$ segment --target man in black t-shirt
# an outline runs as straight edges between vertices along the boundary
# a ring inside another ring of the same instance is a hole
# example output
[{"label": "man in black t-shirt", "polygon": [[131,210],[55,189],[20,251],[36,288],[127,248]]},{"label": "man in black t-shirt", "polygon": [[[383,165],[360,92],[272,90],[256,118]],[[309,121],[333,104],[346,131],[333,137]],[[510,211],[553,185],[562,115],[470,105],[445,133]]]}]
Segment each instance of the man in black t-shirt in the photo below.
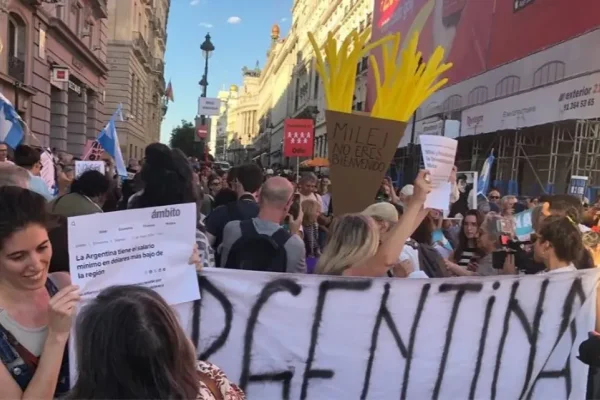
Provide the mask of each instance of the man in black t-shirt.
[{"label": "man in black t-shirt", "polygon": [[226,224],[232,221],[252,219],[258,216],[259,208],[255,197],[263,182],[263,173],[261,168],[255,164],[247,164],[236,168],[236,176],[231,182],[232,189],[236,191],[238,198],[236,202],[218,207],[209,214],[205,221],[206,228],[210,243],[217,252],[222,240],[223,231]]}]

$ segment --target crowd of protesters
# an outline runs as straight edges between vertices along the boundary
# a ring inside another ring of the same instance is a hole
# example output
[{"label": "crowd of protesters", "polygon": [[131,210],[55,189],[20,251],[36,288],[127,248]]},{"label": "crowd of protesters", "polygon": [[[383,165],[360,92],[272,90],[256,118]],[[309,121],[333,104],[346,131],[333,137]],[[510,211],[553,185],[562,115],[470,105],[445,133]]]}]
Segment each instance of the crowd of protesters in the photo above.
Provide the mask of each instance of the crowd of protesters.
[{"label": "crowd of protesters", "polygon": [[[564,194],[519,200],[493,189],[476,204],[470,204],[470,186],[461,185],[454,169],[450,177],[452,188],[447,211],[423,208],[432,187],[427,171],[420,171],[413,184],[398,188],[386,177],[370,205],[357,214],[335,215],[335,203],[345,199],[332,198],[330,179],[307,172],[298,177],[265,171],[256,164],[239,165],[225,171],[186,157],[181,151],[155,142],[146,148],[143,161],[130,160],[128,178],[123,181],[116,177],[111,160],[107,159],[105,174],[93,170],[73,177],[73,157],[63,155],[55,160],[57,192],[53,195],[40,177],[42,166],[39,150],[20,145],[8,162],[5,146],[0,144],[0,356],[6,368],[0,368],[0,399],[17,398],[50,399],[61,394],[73,399],[150,398],[243,400],[244,394],[216,366],[196,359],[196,351],[181,329],[174,314],[161,297],[149,289],[122,286],[108,288],[80,312],[75,325],[78,380],[73,387],[69,382],[66,346],[79,300],[79,289],[70,284],[66,217],[123,210],[191,203],[197,204],[197,230],[190,261],[197,269],[220,268],[287,273],[418,279],[431,279],[458,276],[485,276],[568,272],[600,265],[600,207],[584,207],[579,199]],[[514,213],[531,208],[533,231],[529,240],[521,242],[516,235]]]}]

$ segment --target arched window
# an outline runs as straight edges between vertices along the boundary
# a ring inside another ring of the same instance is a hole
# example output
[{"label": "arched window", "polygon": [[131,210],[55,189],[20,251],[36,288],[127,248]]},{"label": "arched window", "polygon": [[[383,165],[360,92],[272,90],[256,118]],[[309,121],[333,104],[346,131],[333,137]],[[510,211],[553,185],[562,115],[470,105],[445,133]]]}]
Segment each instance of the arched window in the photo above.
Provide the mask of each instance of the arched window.
[{"label": "arched window", "polygon": [[486,102],[488,98],[488,88],[484,86],[479,86],[475,88],[468,94],[468,106],[472,106]]},{"label": "arched window", "polygon": [[442,110],[445,114],[446,113],[461,109],[462,107],[462,96],[458,95],[452,95],[443,103]]},{"label": "arched window", "polygon": [[496,85],[495,92],[495,97],[501,97],[508,96],[519,91],[520,87],[520,77],[512,75],[504,78]]},{"label": "arched window", "polygon": [[26,26],[21,17],[14,13],[10,13],[8,19],[8,40],[7,47],[8,69],[8,75],[21,82],[25,82],[26,57],[27,51],[26,30]]},{"label": "arched window", "polygon": [[537,87],[541,86],[555,82],[564,78],[565,74],[565,63],[558,61],[553,61],[545,64],[541,67],[534,73],[533,82],[533,87]]}]

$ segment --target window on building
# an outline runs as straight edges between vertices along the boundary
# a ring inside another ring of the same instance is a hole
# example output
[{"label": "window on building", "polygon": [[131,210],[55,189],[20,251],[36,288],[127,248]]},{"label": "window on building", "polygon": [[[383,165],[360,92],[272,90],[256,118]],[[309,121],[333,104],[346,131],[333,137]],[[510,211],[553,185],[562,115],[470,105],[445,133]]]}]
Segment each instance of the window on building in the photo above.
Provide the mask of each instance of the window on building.
[{"label": "window on building", "polygon": [[296,78],[295,90],[294,97],[295,97],[294,102],[294,111],[298,109],[299,103],[299,99],[300,83],[300,79],[298,78]]},{"label": "window on building", "polygon": [[368,57],[366,56],[362,58],[361,63],[361,69],[362,71],[366,71],[368,68]]},{"label": "window on building", "polygon": [[79,36],[81,32],[82,28],[82,10],[80,5],[76,2],[74,2],[71,7],[71,17],[70,26],[74,33],[78,35]]},{"label": "window on building", "polygon": [[26,58],[27,47],[26,34],[26,26],[21,17],[11,12],[8,17],[8,41],[7,45],[8,65],[8,75],[21,82],[25,82]]},{"label": "window on building", "polygon": [[134,157],[133,152],[133,145],[131,144],[129,144],[129,157],[127,158],[132,158]]},{"label": "window on building", "polygon": [[131,75],[131,82],[130,103],[130,111],[131,115],[135,115],[135,110],[136,82],[136,76],[133,72]]},{"label": "window on building", "polygon": [[545,64],[541,67],[534,73],[533,82],[533,88],[553,83],[560,80],[564,78],[565,74],[565,63],[560,61],[553,61]]},{"label": "window on building", "polygon": [[146,89],[145,85],[141,84],[140,103],[140,113],[139,118],[140,116],[140,121],[144,121],[145,119],[146,103],[145,99]]},{"label": "window on building", "polygon": [[64,20],[65,16],[64,7],[64,3],[57,3],[55,7],[55,17],[60,20]]},{"label": "window on building", "polygon": [[137,119],[140,115],[140,93],[141,95],[140,86],[140,78],[136,79],[136,96],[134,100],[135,102],[135,115]]},{"label": "window on building", "polygon": [[317,72],[315,71],[314,77],[315,75],[314,84],[314,95],[313,97],[315,100],[318,99],[319,92],[320,78]]},{"label": "window on building", "polygon": [[458,110],[462,107],[462,97],[459,95],[452,95],[445,101],[442,107],[443,112],[446,113]]},{"label": "window on building", "polygon": [[486,102],[488,98],[488,91],[487,87],[483,86],[479,86],[470,91],[468,98],[467,106],[472,106]]},{"label": "window on building", "polygon": [[517,76],[511,75],[513,76],[508,76],[504,78],[496,85],[495,92],[495,97],[503,97],[508,96],[519,91],[520,89],[520,78]]},{"label": "window on building", "polygon": [[363,111],[363,102],[356,102],[356,106],[355,107],[356,111]]}]

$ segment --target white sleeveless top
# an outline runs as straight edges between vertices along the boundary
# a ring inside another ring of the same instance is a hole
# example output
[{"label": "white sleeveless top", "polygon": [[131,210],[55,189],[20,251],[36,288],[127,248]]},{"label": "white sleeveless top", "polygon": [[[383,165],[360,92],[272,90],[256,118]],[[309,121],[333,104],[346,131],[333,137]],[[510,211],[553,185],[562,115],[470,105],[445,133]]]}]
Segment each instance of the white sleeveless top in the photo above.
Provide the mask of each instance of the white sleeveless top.
[{"label": "white sleeveless top", "polygon": [[48,327],[44,326],[37,328],[27,328],[22,326],[11,317],[6,310],[0,308],[0,324],[13,335],[15,339],[33,355],[37,357],[40,356],[48,334]]}]

